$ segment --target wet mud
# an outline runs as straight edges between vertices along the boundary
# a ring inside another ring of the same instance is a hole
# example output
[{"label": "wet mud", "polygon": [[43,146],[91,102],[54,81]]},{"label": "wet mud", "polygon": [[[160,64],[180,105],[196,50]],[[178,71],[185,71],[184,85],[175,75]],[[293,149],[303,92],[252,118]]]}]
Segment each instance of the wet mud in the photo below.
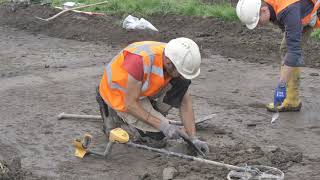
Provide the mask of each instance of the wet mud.
[{"label": "wet mud", "polygon": [[[33,16],[49,17],[57,11],[44,7],[33,6],[20,8],[11,13],[0,9],[0,136],[0,161],[10,169],[9,177],[31,179],[162,179],[163,169],[170,167],[176,168],[174,179],[226,179],[227,169],[127,147],[126,145],[116,145],[107,159],[90,156],[80,159],[74,157],[73,139],[81,137],[85,132],[93,134],[92,148],[98,151],[103,151],[106,144],[102,131],[102,123],[98,121],[70,120],[57,120],[56,116],[62,112],[81,114],[98,114],[98,106],[95,100],[95,89],[103,72],[104,64],[110,61],[123,45],[136,40],[149,39],[165,41],[177,36],[186,36],[194,39],[201,45],[204,56],[201,67],[201,75],[192,82],[191,90],[196,118],[214,113],[218,114],[214,118],[198,126],[197,134],[211,146],[208,159],[240,166],[260,164],[280,168],[285,174],[286,179],[295,180],[305,179],[316,180],[320,178],[320,157],[319,153],[320,143],[320,120],[318,115],[320,108],[320,81],[319,76],[313,76],[320,71],[314,68],[304,68],[302,75],[301,97],[303,102],[303,110],[298,113],[282,113],[278,122],[274,126],[270,124],[272,114],[265,111],[264,105],[272,99],[272,94],[278,75],[278,61],[272,58],[276,56],[275,38],[280,38],[281,34],[271,28],[261,29],[249,35],[247,29],[236,23],[228,23],[211,18],[203,19],[172,16],[151,17],[151,22],[161,29],[161,33],[124,31],[119,26],[120,17],[94,17],[84,16],[86,20],[77,19],[77,14],[68,14],[50,23],[41,23],[35,20]],[[172,110],[167,118],[178,120],[179,110]],[[263,57],[265,52],[257,50],[263,42],[270,55]],[[267,32],[270,36],[261,38],[258,42],[259,32]],[[244,33],[240,38],[236,33]],[[0,173],[0,178],[7,176]]]},{"label": "wet mud", "polygon": [[2,137],[0,141],[0,149],[1,147],[0,154],[0,179],[3,180],[22,180],[26,178],[27,177],[29,177],[29,179],[38,179],[34,176],[33,176],[31,172],[28,172],[23,169],[21,163],[21,155],[17,150],[16,148],[12,147],[10,142],[5,142],[6,137]]}]

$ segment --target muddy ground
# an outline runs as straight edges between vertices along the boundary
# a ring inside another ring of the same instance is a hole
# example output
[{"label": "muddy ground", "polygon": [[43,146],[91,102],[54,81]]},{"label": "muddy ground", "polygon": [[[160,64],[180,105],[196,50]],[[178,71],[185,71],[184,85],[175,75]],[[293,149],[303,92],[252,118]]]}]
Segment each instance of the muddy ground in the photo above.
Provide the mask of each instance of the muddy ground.
[{"label": "muddy ground", "polygon": [[[181,36],[185,36],[193,39],[204,49],[210,52],[203,52],[203,55],[220,54],[226,57],[232,57],[239,61],[256,62],[262,64],[281,63],[278,54],[278,49],[282,36],[281,31],[277,28],[270,26],[257,29],[253,31],[246,29],[244,25],[236,22],[225,22],[212,17],[206,18],[176,16],[172,15],[162,15],[147,17],[146,18],[159,29],[160,33],[147,32],[127,31],[121,27],[122,22],[125,17],[113,16],[109,15],[100,17],[81,16],[73,13],[69,13],[51,22],[45,22],[35,19],[36,16],[46,18],[56,14],[60,10],[53,10],[46,6],[18,7],[13,8],[9,5],[0,7],[1,24],[8,25],[36,34],[40,33],[55,37],[83,41],[106,44],[113,46],[124,46],[132,42],[143,39],[164,41],[168,41],[173,38]],[[318,57],[320,46],[319,41],[311,41],[305,51],[304,51],[306,66],[320,68],[320,61]]]},{"label": "muddy ground", "polygon": [[[236,23],[225,22],[212,18],[191,18],[174,16],[150,17],[150,21],[162,32],[158,33],[127,31],[120,28],[121,18],[114,16],[96,17],[82,16],[70,13],[50,23],[39,22],[33,16],[48,17],[56,12],[46,7],[35,6],[24,8],[18,8],[12,11],[2,5],[0,12],[0,132],[0,162],[10,169],[10,173],[0,178],[9,177],[32,179],[161,179],[163,168],[174,167],[178,170],[175,179],[226,179],[227,170],[213,166],[174,158],[169,158],[153,153],[117,145],[108,160],[91,157],[80,159],[73,156],[74,150],[71,141],[89,131],[94,137],[93,148],[102,151],[105,144],[100,122],[69,120],[58,121],[55,116],[62,112],[84,114],[99,114],[95,100],[95,88],[103,71],[103,65],[107,62],[126,44],[138,40],[158,40],[165,41],[178,36],[185,36],[195,39],[199,44],[205,57],[201,66],[201,75],[193,81],[192,90],[196,118],[212,113],[218,114],[212,120],[198,127],[198,134],[210,144],[211,151],[208,158],[212,160],[238,165],[251,164],[261,164],[277,167],[284,171],[287,179],[297,179],[315,180],[320,179],[320,120],[319,116],[320,104],[320,84],[319,69],[311,68],[304,68],[302,76],[302,89],[303,108],[301,112],[281,114],[280,121],[273,125],[270,124],[271,114],[265,111],[263,105],[272,99],[272,91],[278,76],[277,42],[281,37],[281,33],[271,27],[248,32],[243,26]],[[319,44],[313,40],[305,60],[310,67],[319,67],[318,51]],[[173,119],[177,119],[178,111],[172,111],[169,116]]]}]

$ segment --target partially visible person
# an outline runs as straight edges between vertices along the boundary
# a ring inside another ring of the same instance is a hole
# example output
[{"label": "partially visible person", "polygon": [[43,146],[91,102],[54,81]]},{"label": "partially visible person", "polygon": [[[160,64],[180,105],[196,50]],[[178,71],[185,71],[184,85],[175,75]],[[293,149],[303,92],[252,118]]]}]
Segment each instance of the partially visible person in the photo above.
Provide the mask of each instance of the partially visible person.
[{"label": "partially visible person", "polygon": [[274,102],[266,105],[267,110],[275,112],[277,109],[279,112],[288,111],[301,111],[302,103],[299,97],[300,75],[300,68],[304,66],[304,62],[302,52],[302,50],[305,46],[314,28],[320,28],[319,14],[320,0],[243,0],[239,0],[236,11],[239,18],[249,29],[253,29],[258,25],[264,26],[270,22],[280,27],[284,33],[284,36],[280,46],[280,57],[282,61],[279,80],[274,93]]}]

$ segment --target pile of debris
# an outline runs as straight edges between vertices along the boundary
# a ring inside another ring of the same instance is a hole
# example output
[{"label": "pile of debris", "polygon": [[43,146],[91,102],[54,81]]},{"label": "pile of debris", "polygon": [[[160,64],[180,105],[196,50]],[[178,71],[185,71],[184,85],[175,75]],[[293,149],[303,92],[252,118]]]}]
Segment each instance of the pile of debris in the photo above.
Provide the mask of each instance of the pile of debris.
[{"label": "pile of debris", "polygon": [[21,159],[19,158],[11,158],[13,159],[5,160],[0,160],[0,179],[3,180],[11,180],[13,179],[18,180],[23,179],[25,173],[23,171],[21,167]]}]

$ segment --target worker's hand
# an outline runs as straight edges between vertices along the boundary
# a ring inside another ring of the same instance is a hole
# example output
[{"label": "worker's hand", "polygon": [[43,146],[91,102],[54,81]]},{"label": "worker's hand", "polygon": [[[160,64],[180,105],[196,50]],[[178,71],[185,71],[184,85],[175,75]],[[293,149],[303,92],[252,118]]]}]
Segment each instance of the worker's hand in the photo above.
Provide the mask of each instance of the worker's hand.
[{"label": "worker's hand", "polygon": [[275,107],[282,104],[282,103],[286,97],[286,85],[287,84],[283,83],[280,82],[277,87],[274,93],[274,105]]},{"label": "worker's hand", "polygon": [[204,141],[202,141],[197,138],[196,138],[192,140],[193,144],[201,150],[204,154],[208,154],[209,152],[209,148],[206,142]]},{"label": "worker's hand", "polygon": [[159,130],[168,138],[171,139],[179,139],[180,137],[180,132],[181,130],[176,126],[172,125],[165,121],[161,121]]}]

